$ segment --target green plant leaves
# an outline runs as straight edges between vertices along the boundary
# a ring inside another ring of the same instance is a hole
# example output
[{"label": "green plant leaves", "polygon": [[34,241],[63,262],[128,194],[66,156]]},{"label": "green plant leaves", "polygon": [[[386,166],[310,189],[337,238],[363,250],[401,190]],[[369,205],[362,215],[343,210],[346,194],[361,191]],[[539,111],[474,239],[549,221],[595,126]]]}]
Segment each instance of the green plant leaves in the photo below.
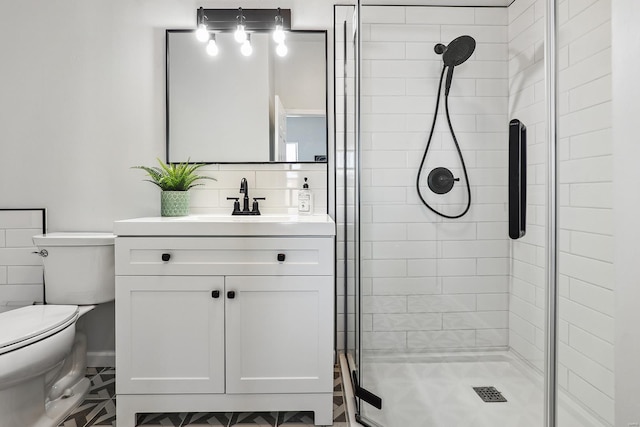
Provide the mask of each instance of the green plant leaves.
[{"label": "green plant leaves", "polygon": [[189,164],[189,159],[186,163],[166,164],[158,158],[159,167],[137,166],[131,167],[144,170],[148,175],[150,179],[145,180],[156,185],[164,191],[188,191],[191,187],[204,184],[195,182],[202,179],[208,179],[215,180],[215,178],[196,174],[196,170],[206,164]]}]

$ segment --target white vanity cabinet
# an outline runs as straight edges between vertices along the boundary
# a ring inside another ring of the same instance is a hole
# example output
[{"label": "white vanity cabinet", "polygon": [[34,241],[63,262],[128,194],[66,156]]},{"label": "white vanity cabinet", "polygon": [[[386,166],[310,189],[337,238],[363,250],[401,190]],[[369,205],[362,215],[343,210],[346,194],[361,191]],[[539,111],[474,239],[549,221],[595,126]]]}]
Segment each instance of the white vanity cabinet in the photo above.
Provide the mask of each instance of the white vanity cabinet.
[{"label": "white vanity cabinet", "polygon": [[267,234],[231,236],[219,235],[189,236],[152,234],[136,235],[129,222],[116,222],[116,319],[117,425],[121,427],[135,426],[135,413],[163,412],[314,411],[316,425],[331,425],[333,416],[334,234],[312,235],[271,236]]}]

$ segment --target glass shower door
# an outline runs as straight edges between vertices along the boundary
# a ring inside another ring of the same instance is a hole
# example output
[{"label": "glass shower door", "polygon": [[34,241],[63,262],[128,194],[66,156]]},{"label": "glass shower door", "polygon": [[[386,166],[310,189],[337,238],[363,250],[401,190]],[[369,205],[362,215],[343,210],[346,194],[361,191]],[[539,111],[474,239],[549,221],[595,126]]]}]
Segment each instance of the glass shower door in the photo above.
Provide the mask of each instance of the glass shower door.
[{"label": "glass shower door", "polygon": [[337,348],[343,350],[351,371],[357,371],[359,332],[359,318],[357,314],[360,301],[357,277],[359,266],[359,259],[357,255],[357,220],[358,215],[356,161],[356,65],[356,40],[357,28],[356,7],[348,5],[335,5],[334,10],[334,39],[336,135],[336,188],[337,248],[338,314],[337,329],[338,333]]},{"label": "glass shower door", "polygon": [[[359,150],[359,238],[361,311],[360,385],[383,398],[382,411],[361,402],[362,418],[369,424],[387,426],[543,426],[546,268],[545,210],[546,167],[544,73],[544,3],[518,0],[508,7],[361,6],[361,128]],[[528,229],[524,237],[513,243],[508,236],[508,127],[512,118],[520,119],[528,127]],[[455,64],[447,107],[438,85],[446,85],[445,55],[434,50],[439,43],[448,49],[454,40],[466,35],[476,40],[476,49],[465,63]],[[457,219],[439,217],[421,203],[416,191],[416,183],[432,207],[451,216],[464,211],[468,198],[464,168],[452,137],[453,129],[468,169],[471,203],[468,213]],[[440,166],[448,169],[456,180],[450,192],[439,194],[429,189],[428,175]],[[428,141],[430,146],[418,184],[417,175]],[[430,131],[438,98],[441,102],[432,136]],[[445,114],[449,109],[450,127]],[[505,403],[487,401],[505,399]]]}]

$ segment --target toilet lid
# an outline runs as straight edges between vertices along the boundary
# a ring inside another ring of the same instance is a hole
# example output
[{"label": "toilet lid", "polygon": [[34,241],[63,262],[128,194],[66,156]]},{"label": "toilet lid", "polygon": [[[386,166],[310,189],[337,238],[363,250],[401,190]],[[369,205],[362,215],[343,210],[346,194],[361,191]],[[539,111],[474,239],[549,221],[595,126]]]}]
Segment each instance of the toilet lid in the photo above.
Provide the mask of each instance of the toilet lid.
[{"label": "toilet lid", "polygon": [[0,354],[19,348],[32,342],[40,340],[57,332],[75,322],[78,316],[78,307],[74,305],[32,305],[9,311],[0,314]]}]

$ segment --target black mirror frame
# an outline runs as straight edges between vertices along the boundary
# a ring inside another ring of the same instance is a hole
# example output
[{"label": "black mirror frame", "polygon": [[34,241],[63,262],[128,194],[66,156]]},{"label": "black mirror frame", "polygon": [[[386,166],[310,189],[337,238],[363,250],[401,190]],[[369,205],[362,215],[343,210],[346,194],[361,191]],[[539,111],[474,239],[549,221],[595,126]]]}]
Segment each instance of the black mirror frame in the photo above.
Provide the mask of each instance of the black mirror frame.
[{"label": "black mirror frame", "polygon": [[[315,33],[324,35],[325,73],[325,115],[326,119],[325,132],[325,155],[323,160],[317,161],[305,161],[289,162],[277,161],[215,162],[204,161],[197,163],[214,164],[327,164],[329,145],[328,103],[329,81],[328,46],[327,30],[289,30],[286,32],[299,33]],[[179,163],[170,159],[169,122],[169,67],[170,63],[169,52],[169,33],[175,33],[196,32],[192,29],[166,29],[165,32],[165,148],[166,152],[165,156],[166,164]],[[271,31],[258,30],[254,32],[266,33]],[[232,32],[228,29],[224,29],[219,32]]]}]

